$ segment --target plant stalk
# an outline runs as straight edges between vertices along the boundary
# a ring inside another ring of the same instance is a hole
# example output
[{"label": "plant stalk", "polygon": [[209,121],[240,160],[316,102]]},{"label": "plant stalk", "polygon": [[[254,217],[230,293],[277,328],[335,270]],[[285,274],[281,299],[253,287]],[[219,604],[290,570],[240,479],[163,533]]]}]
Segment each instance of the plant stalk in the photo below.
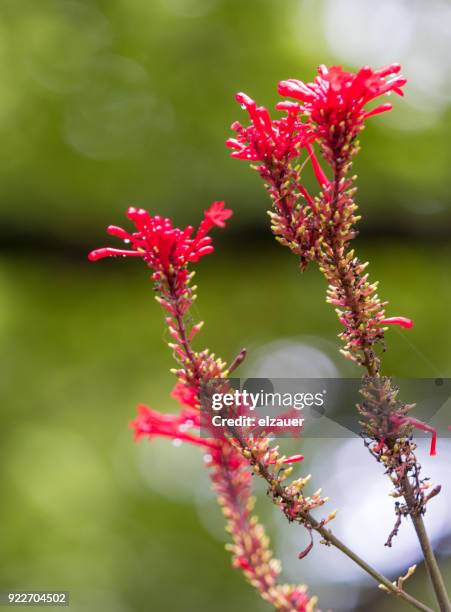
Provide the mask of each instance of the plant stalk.
[{"label": "plant stalk", "polygon": [[[402,484],[403,494],[418,538],[423,552],[424,560],[441,612],[451,612],[451,606],[445,585],[421,515],[417,511],[413,493],[409,479],[405,477]],[[360,310],[353,294],[351,286],[341,265],[341,257],[335,239],[331,236],[330,243],[334,257],[334,261],[339,277],[357,321],[360,317]],[[363,365],[370,377],[380,377],[379,362],[372,350],[365,346],[363,348],[364,358]],[[342,175],[342,167],[338,164],[334,169],[334,186],[333,201],[335,208],[338,200]]]},{"label": "plant stalk", "polygon": [[435,556],[434,552],[427,534],[423,518],[420,513],[416,510],[414,497],[411,484],[406,476],[402,484],[405,498],[415,530],[423,552],[426,567],[435,592],[436,596],[441,612],[451,612],[451,607],[448,596],[446,587]]}]

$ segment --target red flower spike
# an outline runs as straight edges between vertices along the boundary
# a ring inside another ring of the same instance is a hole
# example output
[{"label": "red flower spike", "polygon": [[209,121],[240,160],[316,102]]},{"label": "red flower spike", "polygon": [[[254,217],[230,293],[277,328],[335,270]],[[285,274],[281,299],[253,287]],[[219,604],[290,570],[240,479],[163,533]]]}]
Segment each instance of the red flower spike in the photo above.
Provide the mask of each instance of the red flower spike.
[{"label": "red flower spike", "polygon": [[382,319],[379,321],[380,325],[398,325],[402,327],[407,329],[411,329],[413,326],[413,322],[411,319],[404,317],[398,317],[394,316],[396,317],[391,317]]},{"label": "red flower spike", "polygon": [[226,141],[226,145],[233,150],[231,157],[253,161],[269,162],[274,159],[278,160],[295,158],[299,155],[299,149],[304,147],[306,143],[314,140],[314,136],[300,118],[300,104],[287,101],[277,104],[276,109],[286,112],[286,116],[279,119],[271,120],[268,110],[262,106],[258,107],[250,97],[243,93],[238,93],[235,98],[248,113],[252,124],[245,128],[238,122],[234,122],[231,127],[237,134],[236,138],[231,138]]},{"label": "red flower spike", "polygon": [[117,226],[108,226],[108,234],[121,238],[126,243],[131,245],[131,249],[100,248],[89,253],[88,257],[91,262],[106,257],[141,257],[154,272],[154,279],[158,280],[162,275],[167,276],[171,270],[182,271],[189,262],[196,262],[202,257],[214,251],[208,232],[215,226],[224,227],[227,219],[231,217],[232,211],[224,207],[224,202],[214,202],[207,211],[198,231],[193,235],[193,228],[189,226],[182,230],[173,226],[170,219],[157,216],[152,217],[146,210],[130,207],[127,212],[127,216],[135,225],[137,231],[130,233]]},{"label": "red flower spike", "polygon": [[400,70],[399,64],[394,64],[378,70],[374,70],[367,66],[354,73],[345,71],[339,66],[326,67],[321,65],[318,70],[319,74],[312,83],[307,83],[294,79],[280,81],[278,89],[280,95],[294,98],[300,102],[302,112],[306,114],[313,129],[322,142],[335,151],[346,143],[342,139],[345,132],[347,142],[351,141],[362,128],[365,120],[370,117],[391,109],[391,105],[386,103],[382,104],[371,110],[364,110],[367,104],[382,95],[393,92],[401,96],[403,95],[402,87],[406,84],[406,79],[398,74]]}]

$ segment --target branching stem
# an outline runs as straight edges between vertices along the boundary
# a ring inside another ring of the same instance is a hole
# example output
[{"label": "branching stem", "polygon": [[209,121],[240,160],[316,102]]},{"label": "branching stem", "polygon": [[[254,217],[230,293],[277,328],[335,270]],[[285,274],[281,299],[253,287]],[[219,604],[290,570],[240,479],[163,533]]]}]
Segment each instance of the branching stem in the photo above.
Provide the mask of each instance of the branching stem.
[{"label": "branching stem", "polygon": [[[307,525],[313,530],[320,534],[327,545],[331,545],[338,549],[360,567],[368,574],[375,579],[378,584],[383,586],[392,594],[399,597],[417,609],[425,611],[432,612],[432,609],[427,606],[410,595],[372,567],[338,538],[320,522],[313,517],[310,512],[301,512],[299,517],[305,525]],[[274,496],[283,500],[289,507],[294,501],[292,497],[280,483],[275,480],[274,475],[263,462],[257,459],[251,449],[248,448],[238,431],[232,429],[231,434],[238,442],[243,450],[251,453],[251,464],[258,468],[257,473],[261,475],[268,484]]]}]

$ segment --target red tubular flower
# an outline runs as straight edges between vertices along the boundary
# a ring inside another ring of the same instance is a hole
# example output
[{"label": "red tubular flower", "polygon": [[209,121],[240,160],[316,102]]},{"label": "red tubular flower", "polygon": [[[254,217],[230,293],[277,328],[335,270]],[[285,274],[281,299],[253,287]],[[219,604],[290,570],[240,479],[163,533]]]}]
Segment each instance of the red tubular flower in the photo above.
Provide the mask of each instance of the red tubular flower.
[{"label": "red tubular flower", "polygon": [[192,428],[199,428],[200,424],[198,411],[190,409],[185,409],[176,414],[164,414],[149,408],[141,404],[138,408],[138,415],[135,420],[130,423],[130,428],[134,430],[135,440],[138,441],[143,437],[147,437],[151,439],[155,437],[165,437],[190,443],[214,451],[218,450],[219,446],[216,441],[202,438],[198,435],[191,432]]},{"label": "red tubular flower", "polygon": [[250,97],[243,93],[238,93],[235,98],[248,113],[251,120],[251,125],[245,128],[238,122],[234,122],[231,127],[237,134],[236,138],[231,138],[226,141],[226,145],[233,150],[231,157],[253,161],[270,162],[273,158],[277,160],[290,159],[298,156],[300,148],[315,138],[307,127],[300,119],[300,104],[286,101],[278,104],[275,108],[286,112],[286,116],[272,121],[268,111],[264,106],[258,106]]},{"label": "red tubular flower", "polygon": [[301,121],[301,105],[290,101],[284,101],[277,104],[276,109],[287,114],[281,118],[272,120],[266,108],[259,106],[245,94],[239,93],[235,98],[249,114],[251,124],[244,128],[238,121],[231,125],[238,135],[226,141],[226,145],[233,150],[231,157],[262,163],[254,167],[265,182],[276,210],[271,215],[271,229],[281,243],[289,247],[300,257],[303,270],[312,258],[316,241],[318,237],[315,219],[316,206],[315,201],[301,181],[302,166],[296,163],[303,150],[307,149],[315,171],[316,176],[321,187],[326,186],[329,182],[310,147],[316,136],[309,126]]},{"label": "red tubular flower", "polygon": [[[293,455],[282,459],[281,463],[284,464],[290,464],[301,461],[305,458],[303,455],[299,454],[295,455]],[[267,465],[276,464],[278,460],[272,459],[267,462],[269,464]]]},{"label": "red tubular flower", "polygon": [[311,84],[294,79],[280,81],[278,89],[280,95],[294,98],[300,101],[302,111],[306,114],[315,133],[331,149],[336,151],[351,141],[363,127],[364,121],[369,117],[392,109],[391,103],[383,103],[370,110],[364,109],[367,104],[382,95],[393,92],[401,96],[403,95],[402,87],[406,84],[406,79],[398,74],[400,70],[399,64],[393,64],[375,71],[366,65],[356,73],[346,72],[339,66],[327,67],[323,65],[318,68],[319,74]]},{"label": "red tubular flower", "polygon": [[430,456],[435,456],[437,453],[436,447],[437,445],[437,434],[436,429],[429,425],[413,417],[408,416],[404,415],[395,415],[397,414],[391,416],[391,421],[395,428],[395,434],[402,426],[409,425],[417,429],[431,434]]},{"label": "red tubular flower", "polygon": [[323,188],[329,185],[330,183],[323,170],[316,156],[312,146],[309,142],[306,146],[312,165],[315,176],[320,187]]},{"label": "red tubular flower", "polygon": [[204,211],[204,219],[201,224],[201,227],[205,233],[209,231],[212,227],[216,226],[221,228],[225,228],[225,221],[230,218],[233,214],[232,210],[226,209],[223,201],[217,201],[212,204],[208,210]]},{"label": "red tubular flower", "polygon": [[131,246],[131,250],[108,248],[103,248],[92,251],[88,257],[92,262],[105,257],[124,256],[141,257],[155,273],[154,278],[158,279],[160,274],[168,275],[171,268],[175,270],[181,270],[190,262],[196,262],[202,257],[214,251],[208,232],[214,225],[224,228],[225,220],[232,216],[232,211],[224,208],[224,202],[214,202],[210,208],[205,212],[204,218],[199,229],[193,237],[193,227],[189,226],[183,230],[172,226],[172,220],[156,216],[152,217],[145,209],[128,208],[127,216],[135,225],[137,231],[130,233],[116,226],[108,226],[108,234],[119,237]]},{"label": "red tubular flower", "polygon": [[394,316],[396,317],[390,317],[382,319],[378,322],[382,325],[398,325],[402,327],[407,329],[411,329],[413,326],[413,322],[411,319],[404,317],[398,316]]}]

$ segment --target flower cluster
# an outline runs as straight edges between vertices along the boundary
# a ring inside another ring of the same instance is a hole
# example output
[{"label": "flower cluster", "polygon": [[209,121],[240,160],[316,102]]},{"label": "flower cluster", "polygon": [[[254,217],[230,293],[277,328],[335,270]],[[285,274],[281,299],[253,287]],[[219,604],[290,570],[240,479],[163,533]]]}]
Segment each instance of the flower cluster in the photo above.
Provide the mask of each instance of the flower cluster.
[{"label": "flower cluster", "polygon": [[[346,247],[356,234],[355,226],[359,218],[354,197],[353,177],[349,175],[351,157],[358,149],[356,138],[367,118],[390,109],[391,104],[383,103],[368,111],[367,104],[379,97],[394,92],[401,96],[406,79],[398,74],[401,66],[394,64],[378,70],[365,67],[354,74],[336,66],[319,68],[319,74],[312,84],[293,79],[279,82],[279,94],[297,99],[296,105],[285,100],[275,107],[287,110],[296,138],[296,146],[287,145],[287,139],[276,140],[280,135],[280,119],[271,120],[268,111],[243,94],[238,94],[237,98],[250,115],[251,125],[245,129],[238,123],[239,139],[229,139],[226,144],[235,149],[231,156],[263,162],[256,168],[265,182],[273,204],[273,209],[270,213],[272,230],[278,241],[299,257],[301,269],[305,269],[309,262],[316,261],[329,282],[328,301],[336,307],[338,317],[344,328],[340,336],[344,342],[343,354],[361,365],[371,365],[371,375],[377,374],[379,366],[372,346],[383,340],[386,325],[395,324],[408,328],[405,317],[385,317],[386,302],[381,302],[377,294],[377,283],[370,283],[363,263]],[[301,174],[306,162],[310,162],[319,187],[318,196],[312,196],[305,186]],[[318,144],[324,160],[330,166],[331,180],[323,169],[313,150],[314,141]]]},{"label": "flower cluster", "polygon": [[398,398],[399,391],[393,384],[389,377],[380,376],[374,378],[366,377],[361,390],[364,400],[358,407],[361,415],[365,417],[364,428],[367,437],[373,440],[376,444],[371,448],[382,456],[395,438],[408,437],[414,428],[431,434],[430,456],[436,456],[437,434],[435,429],[429,425],[409,415],[414,405],[401,402]]},{"label": "flower cluster", "polygon": [[[261,162],[255,168],[265,182],[275,208],[271,215],[272,230],[278,240],[299,256],[303,268],[312,260],[319,237],[313,212],[315,208],[314,201],[300,180],[301,168],[290,165],[290,160],[297,159],[304,150],[308,150],[319,182],[327,180],[321,169],[311,146],[315,136],[306,124],[302,122],[300,104],[285,101],[276,105],[277,110],[284,111],[287,115],[277,119],[271,119],[268,110],[262,106],[258,106],[250,97],[243,93],[238,93],[235,98],[248,113],[251,122],[248,127],[244,127],[238,122],[232,123],[232,128],[236,133],[236,138],[229,138],[225,144],[234,151],[230,155],[235,158]],[[298,203],[301,197],[303,206]]]},{"label": "flower cluster", "polygon": [[[268,473],[270,484],[269,492],[272,496],[276,504],[282,511],[290,522],[295,521],[303,525],[309,530],[311,529],[311,518],[308,512],[324,505],[329,499],[321,496],[321,488],[310,496],[306,496],[303,491],[304,488],[310,480],[311,476],[298,478],[290,482],[286,482],[293,472],[292,464],[304,459],[303,455],[295,455],[288,457],[280,456],[278,447],[271,447],[269,438],[262,437],[256,440],[251,449],[244,449],[243,455],[250,460],[255,474],[259,474],[263,471]],[[323,525],[333,519],[336,513],[332,512],[322,523]],[[275,467],[269,470],[267,466]]]},{"label": "flower cluster", "polygon": [[232,128],[236,133],[236,138],[230,138],[226,141],[226,145],[233,150],[232,157],[253,161],[272,162],[272,160],[287,160],[298,156],[300,149],[313,140],[314,136],[300,118],[300,104],[286,101],[277,105],[278,110],[286,111],[286,116],[272,121],[268,111],[264,106],[257,106],[254,100],[243,93],[238,93],[235,98],[248,113],[251,123],[249,127],[244,127],[238,122],[232,123]]},{"label": "flower cluster", "polygon": [[393,485],[391,496],[396,499],[395,506],[396,522],[386,542],[386,546],[391,547],[403,519],[414,513],[416,517],[425,513],[428,502],[440,492],[441,486],[432,487],[428,478],[421,478],[421,468],[415,455],[416,445],[412,440],[413,429],[417,429],[431,434],[430,456],[436,455],[436,429],[409,415],[414,405],[404,403],[398,399],[398,391],[389,377],[380,376],[376,378],[365,377],[361,392],[364,400],[357,406],[363,420],[365,444],[376,460],[382,464]]},{"label": "flower cluster", "polygon": [[232,215],[232,211],[224,208],[224,202],[214,202],[210,208],[204,213],[204,219],[194,237],[191,225],[182,230],[173,226],[170,219],[157,216],[152,217],[149,212],[141,208],[130,207],[127,212],[127,216],[135,225],[137,231],[130,233],[119,227],[110,225],[107,230],[110,235],[118,237],[131,246],[131,249],[100,248],[89,253],[89,258],[92,262],[105,257],[141,257],[154,271],[154,278],[158,279],[161,274],[166,275],[170,274],[171,270],[182,270],[188,263],[196,262],[202,257],[214,251],[211,238],[207,234],[213,226],[224,227],[226,220]]},{"label": "flower cluster", "polygon": [[[388,103],[382,103],[370,110],[366,108],[369,103],[379,97],[394,92],[402,96],[406,79],[398,74],[401,68],[397,63],[377,70],[364,66],[356,74],[342,70],[340,66],[319,67],[319,74],[312,84],[293,79],[279,82],[279,94],[295,98],[300,104],[310,130],[314,133],[324,159],[331,168],[333,180],[321,179],[321,168],[315,157],[311,158],[315,173],[321,185],[322,191],[319,195],[319,218],[316,224],[317,245],[321,241],[315,255],[329,283],[329,300],[345,310],[338,310],[338,315],[345,328],[341,336],[345,343],[344,351],[347,356],[361,364],[369,363],[368,353],[374,343],[383,339],[383,329],[379,326],[384,318],[384,306],[377,297],[375,284],[368,283],[367,275],[363,273],[366,264],[362,264],[350,253],[346,254],[346,245],[356,234],[354,227],[359,219],[354,198],[353,177],[348,177],[352,156],[359,150],[356,138],[369,117],[389,110],[393,107]],[[377,370],[377,360],[375,364],[373,375]]]},{"label": "flower cluster", "polygon": [[294,79],[281,81],[278,88],[280,95],[294,98],[300,102],[302,111],[307,116],[310,128],[313,130],[321,145],[325,158],[333,164],[349,158],[351,144],[362,129],[366,118],[391,110],[391,103],[383,103],[370,110],[365,108],[368,103],[381,96],[392,92],[403,96],[402,88],[407,80],[399,74],[400,64],[393,64],[375,71],[368,66],[363,67],[355,74],[344,70],[339,66],[327,67],[323,65],[319,67],[315,82],[307,83]]},{"label": "flower cluster", "polygon": [[188,265],[213,252],[212,240],[208,233],[214,226],[223,228],[227,219],[231,217],[232,211],[226,208],[223,202],[214,202],[204,214],[204,218],[196,232],[190,225],[183,230],[173,226],[170,219],[151,215],[144,209],[128,208],[127,217],[134,222],[137,231],[130,233],[116,226],[108,226],[108,233],[122,239],[131,249],[102,248],[92,251],[88,256],[92,262],[105,257],[126,256],[141,257],[153,271],[152,277],[155,282],[156,299],[166,312],[165,321],[172,340],[169,345],[177,359],[183,367],[178,373],[182,384],[197,384],[201,375],[214,377],[219,376],[224,366],[222,362],[210,355],[206,349],[200,355],[191,350],[190,343],[194,337],[201,329],[203,322],[195,324],[184,322],[184,317],[196,298],[191,281],[195,272],[189,272]]}]

